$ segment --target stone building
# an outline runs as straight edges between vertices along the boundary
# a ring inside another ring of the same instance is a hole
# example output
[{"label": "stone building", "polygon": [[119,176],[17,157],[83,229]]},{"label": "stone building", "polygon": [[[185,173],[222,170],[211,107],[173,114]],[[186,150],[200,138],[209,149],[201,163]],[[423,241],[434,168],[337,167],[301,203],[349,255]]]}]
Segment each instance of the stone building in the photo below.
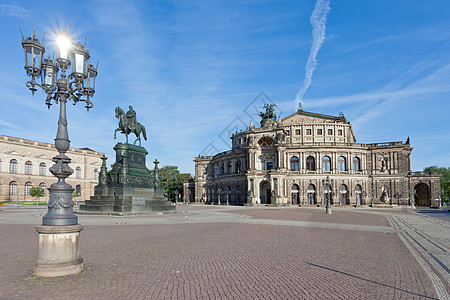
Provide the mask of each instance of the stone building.
[{"label": "stone building", "polygon": [[[420,172],[411,172],[411,164],[410,157],[412,149],[409,140],[392,142],[364,144],[357,143],[351,124],[343,115],[332,116],[303,111],[302,109],[282,119],[276,120],[275,114],[268,117],[263,114],[260,129],[251,124],[245,131],[237,132],[231,136],[232,149],[213,156],[200,156],[195,158],[195,181],[185,183],[185,201],[216,204],[252,205],[259,204],[284,205],[324,205],[328,196],[332,205],[367,205],[384,206],[399,205],[440,206],[440,179],[438,174],[431,175]],[[327,176],[332,184],[330,194],[325,187]]]},{"label": "stone building", "polygon": [[[58,154],[53,144],[46,143],[2,135],[0,135],[0,203],[9,201],[16,202],[19,195],[19,201],[35,201],[36,199],[29,197],[29,189],[34,186],[42,186],[45,190],[45,197],[40,199],[40,201],[48,201],[48,191],[46,188],[58,180],[49,172],[49,168],[53,165],[52,158]],[[101,158],[104,154],[92,150],[88,148],[76,149],[78,148],[70,148],[67,154],[72,160],[69,166],[75,171],[66,181],[74,188],[79,196],[75,200],[83,201],[93,195],[94,191],[94,186],[98,184],[98,175],[101,165]]]}]

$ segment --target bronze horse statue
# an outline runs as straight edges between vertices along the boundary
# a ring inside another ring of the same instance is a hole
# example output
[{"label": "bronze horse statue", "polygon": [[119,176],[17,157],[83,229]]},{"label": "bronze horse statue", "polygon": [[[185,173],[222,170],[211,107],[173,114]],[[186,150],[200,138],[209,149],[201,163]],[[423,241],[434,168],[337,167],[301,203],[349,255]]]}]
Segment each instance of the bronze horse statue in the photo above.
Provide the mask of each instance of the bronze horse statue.
[{"label": "bronze horse statue", "polygon": [[[115,130],[114,135],[114,139],[116,139],[116,132],[119,131],[124,134],[125,134],[126,138],[126,143],[128,143],[128,136],[131,132],[135,134],[137,138],[134,142],[135,145],[138,140],[139,142],[139,146],[141,146],[141,141],[140,136],[141,132],[143,136],[145,141],[147,141],[146,131],[144,126],[139,123],[139,122],[131,120],[127,117],[127,115],[120,107],[116,107],[115,110],[115,114],[116,118],[119,118],[119,127]],[[131,111],[135,114],[135,113],[132,109],[132,107],[130,107],[130,111]]]}]

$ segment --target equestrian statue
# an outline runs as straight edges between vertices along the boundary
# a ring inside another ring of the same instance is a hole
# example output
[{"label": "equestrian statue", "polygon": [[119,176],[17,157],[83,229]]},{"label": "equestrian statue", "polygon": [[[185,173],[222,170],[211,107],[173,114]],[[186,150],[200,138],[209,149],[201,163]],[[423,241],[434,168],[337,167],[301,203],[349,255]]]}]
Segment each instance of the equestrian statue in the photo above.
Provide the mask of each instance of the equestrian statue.
[{"label": "equestrian statue", "polygon": [[115,114],[116,118],[119,118],[119,127],[115,130],[114,135],[114,139],[116,139],[116,132],[119,131],[126,136],[126,143],[128,143],[128,135],[133,132],[137,138],[134,142],[135,145],[138,140],[141,147],[141,140],[140,136],[142,132],[145,141],[147,141],[146,131],[144,126],[137,122],[136,117],[136,112],[134,111],[132,106],[129,106],[129,110],[126,114],[120,107],[115,107]]}]

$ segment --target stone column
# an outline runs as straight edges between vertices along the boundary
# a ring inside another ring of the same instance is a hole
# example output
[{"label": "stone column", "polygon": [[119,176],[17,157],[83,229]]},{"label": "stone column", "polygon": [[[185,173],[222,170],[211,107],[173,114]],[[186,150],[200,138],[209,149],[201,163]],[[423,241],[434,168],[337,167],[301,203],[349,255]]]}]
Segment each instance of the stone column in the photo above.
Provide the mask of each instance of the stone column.
[{"label": "stone column", "polygon": [[55,226],[49,226],[43,225],[41,226],[35,226],[36,230],[39,234],[39,257],[34,270],[34,274],[43,277],[54,277],[75,274],[84,270],[83,260],[80,256],[79,242],[80,232],[85,228],[81,225]]}]

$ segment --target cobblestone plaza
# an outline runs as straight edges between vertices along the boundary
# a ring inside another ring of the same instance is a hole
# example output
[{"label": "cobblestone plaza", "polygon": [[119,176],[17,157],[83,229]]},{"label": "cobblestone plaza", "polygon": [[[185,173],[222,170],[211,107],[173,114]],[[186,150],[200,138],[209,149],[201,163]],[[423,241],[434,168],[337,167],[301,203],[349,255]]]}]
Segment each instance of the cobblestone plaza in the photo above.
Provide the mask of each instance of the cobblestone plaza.
[{"label": "cobblestone plaza", "polygon": [[449,299],[449,277],[450,225],[448,213],[441,213],[442,218],[433,217],[438,213],[426,215],[400,209],[377,209],[333,208],[333,215],[325,215],[324,208],[274,207],[246,207],[179,205],[177,213],[119,217],[79,215],[79,223],[86,226],[81,235],[81,254],[85,263],[85,271],[76,275],[53,278],[33,277],[33,267],[37,257],[37,236],[33,225],[38,224],[47,209],[2,206],[0,213],[0,233],[2,244],[0,251],[0,299]]}]

